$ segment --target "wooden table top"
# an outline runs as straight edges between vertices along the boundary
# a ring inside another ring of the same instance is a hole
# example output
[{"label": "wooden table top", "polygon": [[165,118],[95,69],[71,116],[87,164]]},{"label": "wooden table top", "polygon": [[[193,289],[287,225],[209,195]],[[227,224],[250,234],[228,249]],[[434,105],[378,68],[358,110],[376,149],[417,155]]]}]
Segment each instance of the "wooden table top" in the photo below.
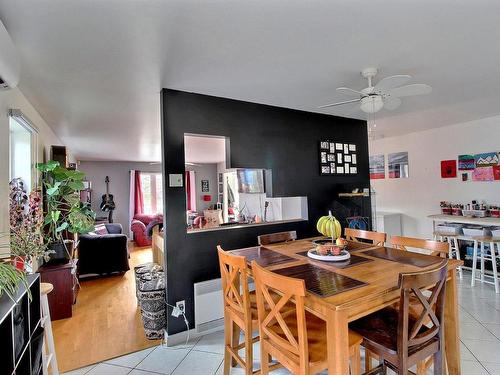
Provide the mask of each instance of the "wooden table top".
[{"label": "wooden table top", "polygon": [[[352,287],[352,282],[347,282],[350,287],[323,298],[317,293],[309,291],[306,306],[319,315],[326,314],[326,310],[346,310],[350,321],[365,315],[370,312],[370,306],[377,310],[381,304],[388,305],[398,300],[400,296],[398,285],[399,273],[404,272],[420,271],[433,268],[443,259],[433,256],[390,248],[349,242],[350,251],[358,257],[371,260],[364,262],[357,262],[348,268],[343,265],[336,266],[334,262],[326,262],[314,260],[304,256],[303,252],[314,247],[311,239],[305,239],[291,242],[233,250],[233,253],[247,257],[253,254],[249,261],[254,258],[259,263],[271,270],[280,270],[279,273],[288,274],[285,268],[309,264],[324,270],[334,272],[330,278],[338,278],[337,274],[356,281],[356,286]],[[448,259],[448,269],[454,272],[455,268],[463,263],[454,259]],[[268,256],[280,261],[266,264]],[[289,273],[301,272],[300,268]],[[277,253],[284,255],[282,259]],[[267,251],[272,250],[274,254]],[[338,288],[339,284],[334,287]]]}]

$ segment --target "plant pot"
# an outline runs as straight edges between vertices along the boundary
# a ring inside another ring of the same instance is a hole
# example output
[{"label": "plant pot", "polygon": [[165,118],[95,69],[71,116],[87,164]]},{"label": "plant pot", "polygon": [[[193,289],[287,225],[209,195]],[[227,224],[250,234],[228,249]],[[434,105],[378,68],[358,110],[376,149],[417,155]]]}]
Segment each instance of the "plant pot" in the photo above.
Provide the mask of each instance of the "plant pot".
[{"label": "plant pot", "polygon": [[70,256],[68,252],[64,243],[62,242],[55,242],[57,243],[53,243],[49,244],[48,248],[54,252],[49,255],[50,258],[49,261],[45,262],[46,265],[52,265],[65,264],[69,262],[70,260]]},{"label": "plant pot", "polygon": [[25,257],[21,256],[15,256],[14,258],[13,256],[12,262],[15,268],[21,271],[24,271],[25,269]]}]

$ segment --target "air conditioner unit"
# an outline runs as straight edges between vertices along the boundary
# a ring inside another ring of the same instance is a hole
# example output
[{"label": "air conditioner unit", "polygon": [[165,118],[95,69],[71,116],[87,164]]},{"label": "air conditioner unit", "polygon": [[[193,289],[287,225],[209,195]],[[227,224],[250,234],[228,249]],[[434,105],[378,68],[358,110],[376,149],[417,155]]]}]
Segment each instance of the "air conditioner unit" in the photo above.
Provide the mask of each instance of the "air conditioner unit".
[{"label": "air conditioner unit", "polygon": [[20,69],[20,64],[16,49],[12,40],[2,22],[0,20],[0,90],[4,90],[16,87],[19,81]]}]

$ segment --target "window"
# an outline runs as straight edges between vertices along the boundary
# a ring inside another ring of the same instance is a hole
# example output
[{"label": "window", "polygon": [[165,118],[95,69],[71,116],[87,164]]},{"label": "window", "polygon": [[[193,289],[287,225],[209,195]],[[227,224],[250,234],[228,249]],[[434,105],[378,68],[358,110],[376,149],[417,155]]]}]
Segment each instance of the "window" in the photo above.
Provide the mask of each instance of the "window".
[{"label": "window", "polygon": [[10,169],[9,174],[10,180],[17,178],[21,178],[24,183],[26,191],[30,192],[34,178],[34,162],[36,159],[36,138],[37,130],[25,116],[18,110],[9,110],[9,127]]},{"label": "window", "polygon": [[162,177],[160,173],[155,173],[141,172],[140,174],[142,193],[144,205],[144,214],[156,214],[163,213],[163,196]]}]

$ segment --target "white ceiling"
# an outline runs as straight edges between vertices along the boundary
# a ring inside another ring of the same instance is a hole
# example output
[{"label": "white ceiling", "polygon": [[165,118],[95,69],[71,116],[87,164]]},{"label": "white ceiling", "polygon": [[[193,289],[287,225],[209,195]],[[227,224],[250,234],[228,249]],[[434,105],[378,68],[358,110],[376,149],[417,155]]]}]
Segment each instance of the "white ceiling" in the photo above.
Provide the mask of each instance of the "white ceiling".
[{"label": "white ceiling", "polygon": [[[317,112],[317,106],[344,98],[334,93],[337,86],[364,87],[358,72],[365,66],[373,65],[380,68],[380,77],[396,74],[412,74],[415,82],[429,83],[435,90],[428,96],[405,98],[402,106],[394,112],[380,112],[377,121],[379,133],[389,136],[500,114],[500,47],[499,1],[469,0],[310,0],[199,1],[174,0],[0,0],[0,17],[20,51],[22,66],[20,88],[49,124],[79,159],[160,160],[160,137],[159,92],[162,87],[172,88]],[[338,108],[323,111],[332,114],[355,117]]]},{"label": "white ceiling", "polygon": [[185,149],[185,163],[210,164],[224,162],[226,154],[226,147],[225,138],[219,137],[195,136],[191,135],[187,135],[184,137]]}]

